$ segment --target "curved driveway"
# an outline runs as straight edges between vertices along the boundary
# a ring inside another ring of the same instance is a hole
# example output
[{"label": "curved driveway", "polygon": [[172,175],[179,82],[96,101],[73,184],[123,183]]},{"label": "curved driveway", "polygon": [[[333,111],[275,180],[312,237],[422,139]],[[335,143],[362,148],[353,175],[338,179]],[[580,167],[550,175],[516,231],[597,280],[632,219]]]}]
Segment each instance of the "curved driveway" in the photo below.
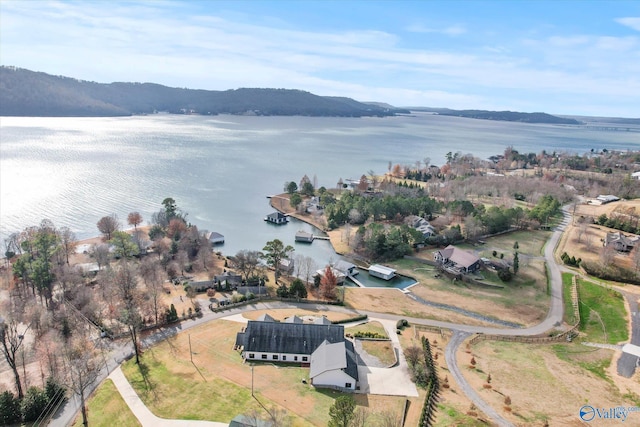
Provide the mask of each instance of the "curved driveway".
[{"label": "curved driveway", "polygon": [[[428,319],[423,319],[365,311],[352,310],[337,306],[309,303],[287,303],[275,301],[256,303],[215,313],[206,313],[202,318],[185,321],[178,325],[166,328],[144,340],[144,346],[152,345],[180,332],[216,319],[251,310],[292,308],[367,314],[372,317],[396,321],[400,319],[405,319],[412,323],[451,329],[454,333],[445,351],[445,358],[454,378],[462,390],[478,408],[500,426],[511,426],[512,424],[501,416],[479,396],[465,380],[457,365],[455,354],[465,338],[474,333],[479,333],[510,336],[530,336],[539,335],[562,324],[563,314],[562,283],[560,270],[555,261],[554,252],[563,231],[570,220],[570,215],[564,206],[563,211],[563,221],[554,231],[546,245],[544,254],[548,270],[551,302],[549,311],[544,321],[537,325],[528,328],[508,329],[463,325]],[[61,411],[54,416],[49,425],[56,427],[65,427],[71,423],[79,410],[78,399],[74,396]],[[105,357],[107,369],[119,365],[131,352],[131,345],[123,345],[111,352],[108,361]],[[96,382],[92,390],[107,376],[109,372],[104,372]]]}]

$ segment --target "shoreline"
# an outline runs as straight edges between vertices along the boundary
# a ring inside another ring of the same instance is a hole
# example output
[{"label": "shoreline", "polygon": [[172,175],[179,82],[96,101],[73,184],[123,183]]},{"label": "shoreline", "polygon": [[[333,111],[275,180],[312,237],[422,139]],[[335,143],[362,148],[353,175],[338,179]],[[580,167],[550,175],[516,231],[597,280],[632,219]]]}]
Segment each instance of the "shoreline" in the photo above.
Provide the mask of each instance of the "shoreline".
[{"label": "shoreline", "polygon": [[[337,255],[342,256],[349,257],[351,253],[350,249],[346,251],[343,249],[349,249],[348,246],[343,243],[340,238],[341,230],[339,229],[329,231],[322,225],[312,220],[309,215],[303,215],[296,212],[295,209],[290,206],[289,201],[288,193],[281,193],[281,194],[270,196],[270,206],[277,211],[297,219],[314,227],[326,234],[329,238],[329,242],[332,248]],[[277,198],[286,200],[286,208],[281,206],[279,207],[272,201]]]}]

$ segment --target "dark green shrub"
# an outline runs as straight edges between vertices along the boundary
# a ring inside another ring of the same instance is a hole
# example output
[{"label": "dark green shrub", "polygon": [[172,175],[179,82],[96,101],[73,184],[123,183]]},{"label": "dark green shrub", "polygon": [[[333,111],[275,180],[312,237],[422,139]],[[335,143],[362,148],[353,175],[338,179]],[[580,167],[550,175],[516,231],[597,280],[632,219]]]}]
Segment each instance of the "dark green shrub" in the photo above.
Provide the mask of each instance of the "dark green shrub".
[{"label": "dark green shrub", "polygon": [[46,407],[48,402],[47,396],[44,390],[31,386],[27,391],[21,402],[21,410],[24,422],[31,422],[37,420],[40,415],[42,414]]},{"label": "dark green shrub", "polygon": [[21,418],[20,402],[10,391],[5,391],[0,394],[0,425],[9,425],[19,423]]},{"label": "dark green shrub", "polygon": [[54,377],[48,377],[46,382],[45,389],[45,393],[49,402],[51,406],[56,407],[60,404],[66,401],[66,391],[65,387],[58,382]]},{"label": "dark green shrub", "polygon": [[498,277],[504,282],[508,282],[512,280],[513,278],[513,273],[508,269],[502,269],[498,271]]}]

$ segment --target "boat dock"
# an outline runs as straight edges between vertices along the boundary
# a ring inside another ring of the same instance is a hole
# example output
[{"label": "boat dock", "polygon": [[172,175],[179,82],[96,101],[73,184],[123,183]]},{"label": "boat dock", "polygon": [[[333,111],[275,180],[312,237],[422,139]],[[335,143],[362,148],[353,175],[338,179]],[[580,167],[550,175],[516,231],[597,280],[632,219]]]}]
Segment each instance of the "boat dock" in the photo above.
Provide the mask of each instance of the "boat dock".
[{"label": "boat dock", "polygon": [[331,239],[327,236],[321,236],[313,235],[314,240],[325,240],[329,241]]},{"label": "boat dock", "polygon": [[362,288],[366,287],[359,281],[354,277],[354,275],[349,274],[347,277],[354,283],[358,286]]}]

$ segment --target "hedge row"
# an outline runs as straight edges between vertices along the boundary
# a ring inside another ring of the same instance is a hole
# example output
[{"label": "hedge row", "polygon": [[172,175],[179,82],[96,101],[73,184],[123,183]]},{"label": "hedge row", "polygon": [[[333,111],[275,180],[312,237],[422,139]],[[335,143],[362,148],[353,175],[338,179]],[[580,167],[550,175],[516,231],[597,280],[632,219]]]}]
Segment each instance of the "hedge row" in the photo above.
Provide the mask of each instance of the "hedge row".
[{"label": "hedge row", "polygon": [[341,324],[366,320],[368,319],[368,315],[364,314],[364,315],[357,316],[355,317],[332,321],[333,324]]},{"label": "hedge row", "polygon": [[427,338],[423,336],[422,339],[422,344],[425,357],[425,365],[429,371],[426,396],[419,424],[422,427],[427,427],[433,425],[435,414],[436,404],[438,400],[439,392],[439,381],[433,359],[430,344]]}]

